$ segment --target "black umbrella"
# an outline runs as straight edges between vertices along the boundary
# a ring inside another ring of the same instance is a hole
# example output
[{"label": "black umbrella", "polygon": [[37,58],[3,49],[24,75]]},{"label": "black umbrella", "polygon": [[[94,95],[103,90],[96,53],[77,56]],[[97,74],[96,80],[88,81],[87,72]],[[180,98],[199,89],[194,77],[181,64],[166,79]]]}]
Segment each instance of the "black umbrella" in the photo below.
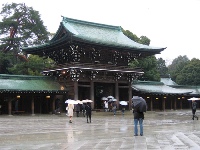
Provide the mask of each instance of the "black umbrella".
[{"label": "black umbrella", "polygon": [[140,112],[146,112],[147,108],[147,104],[145,100],[141,97],[137,96],[133,96],[132,100],[135,111],[136,110]]}]

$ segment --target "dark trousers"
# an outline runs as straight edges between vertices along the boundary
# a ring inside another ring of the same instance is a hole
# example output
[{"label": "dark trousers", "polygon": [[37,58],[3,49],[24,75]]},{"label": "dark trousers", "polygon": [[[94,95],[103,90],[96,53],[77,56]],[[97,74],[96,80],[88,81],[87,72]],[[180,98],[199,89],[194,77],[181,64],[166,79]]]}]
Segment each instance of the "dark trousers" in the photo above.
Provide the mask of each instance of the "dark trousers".
[{"label": "dark trousers", "polygon": [[91,124],[91,113],[86,112],[87,120],[88,123],[88,117],[89,119]]},{"label": "dark trousers", "polygon": [[79,111],[76,111],[76,114],[78,118],[79,116]]},{"label": "dark trousers", "polygon": [[198,118],[197,119],[199,118],[194,114],[196,113],[196,109],[192,109],[192,113],[193,115],[192,119],[194,120],[194,118]]}]

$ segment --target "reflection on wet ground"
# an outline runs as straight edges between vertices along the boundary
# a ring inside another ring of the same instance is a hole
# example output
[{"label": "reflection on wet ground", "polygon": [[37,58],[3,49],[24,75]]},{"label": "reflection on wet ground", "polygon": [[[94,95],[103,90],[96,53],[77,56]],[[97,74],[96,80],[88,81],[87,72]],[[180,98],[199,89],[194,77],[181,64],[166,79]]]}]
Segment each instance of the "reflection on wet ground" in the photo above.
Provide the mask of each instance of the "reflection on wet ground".
[{"label": "reflection on wet ground", "polygon": [[69,123],[69,118],[64,113],[60,115],[37,115],[33,116],[29,115],[18,115],[12,116],[4,115],[0,115],[0,150],[28,150],[34,149],[49,150],[53,149],[66,150],[83,150],[96,149],[101,150],[124,149],[147,150],[176,150],[174,149],[188,150],[192,149],[196,150],[200,150],[200,128],[198,120],[192,120],[191,111],[187,110],[176,111],[170,110],[172,111],[158,112],[149,112],[145,113],[144,128],[144,136],[133,137],[133,116],[131,111],[126,111],[123,117],[120,111],[114,117],[112,112],[93,112],[92,117],[92,123],[87,123],[86,118],[82,116],[79,117],[73,116],[73,123]]}]

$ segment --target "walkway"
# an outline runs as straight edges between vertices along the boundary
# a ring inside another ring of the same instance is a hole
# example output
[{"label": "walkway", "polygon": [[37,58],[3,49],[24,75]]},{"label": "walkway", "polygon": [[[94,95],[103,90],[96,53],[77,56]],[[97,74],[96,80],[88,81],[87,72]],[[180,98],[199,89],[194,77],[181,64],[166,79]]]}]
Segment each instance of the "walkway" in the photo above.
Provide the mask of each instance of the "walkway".
[{"label": "walkway", "polygon": [[181,111],[151,112],[145,113],[144,128],[144,136],[133,137],[133,117],[132,112],[126,111],[124,118],[119,111],[115,117],[111,112],[94,112],[92,116],[92,123],[86,123],[86,118],[82,116],[78,117],[74,116],[72,125],[68,122],[69,118],[65,114],[59,115],[38,115],[32,116],[18,115],[12,116],[4,115],[0,115],[0,149],[3,150],[66,150],[129,150],[178,150],[176,149],[185,150],[200,150],[200,128],[199,121],[191,119],[191,110],[185,110]]}]

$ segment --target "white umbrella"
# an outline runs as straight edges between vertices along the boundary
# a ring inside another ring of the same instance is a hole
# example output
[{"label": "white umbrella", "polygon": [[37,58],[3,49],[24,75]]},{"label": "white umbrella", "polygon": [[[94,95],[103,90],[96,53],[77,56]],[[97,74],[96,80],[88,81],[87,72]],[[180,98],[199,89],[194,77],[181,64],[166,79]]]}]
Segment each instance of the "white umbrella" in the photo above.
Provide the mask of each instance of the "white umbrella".
[{"label": "white umbrella", "polygon": [[189,99],[187,100],[200,100],[200,98],[197,98],[193,97]]},{"label": "white umbrella", "polygon": [[79,100],[77,100],[75,101],[79,104],[83,104],[83,102]]},{"label": "white umbrella", "polygon": [[114,97],[113,96],[109,96],[106,98],[110,99],[114,99]]},{"label": "white umbrella", "polygon": [[102,100],[108,100],[108,98],[104,97],[102,97]]},{"label": "white umbrella", "polygon": [[82,100],[83,104],[84,103],[90,102],[90,103],[94,101],[87,99],[86,100]]},{"label": "white umbrella", "polygon": [[65,101],[65,103],[72,104],[78,104],[78,102],[74,100],[69,99]]},{"label": "white umbrella", "polygon": [[110,101],[117,101],[117,99],[113,99]]},{"label": "white umbrella", "polygon": [[120,101],[120,104],[123,105],[127,105],[129,104],[125,101]]}]

